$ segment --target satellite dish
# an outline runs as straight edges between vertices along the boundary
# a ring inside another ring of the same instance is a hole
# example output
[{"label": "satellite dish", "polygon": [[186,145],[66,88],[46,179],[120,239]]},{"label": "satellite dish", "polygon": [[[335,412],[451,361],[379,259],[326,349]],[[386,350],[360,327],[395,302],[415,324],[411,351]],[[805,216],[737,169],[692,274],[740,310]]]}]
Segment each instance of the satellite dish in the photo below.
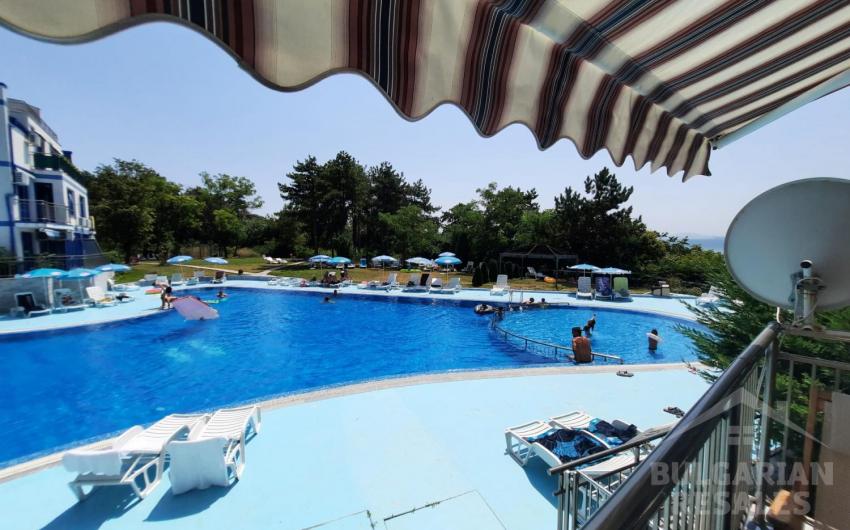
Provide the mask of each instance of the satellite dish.
[{"label": "satellite dish", "polygon": [[807,315],[811,316],[816,310],[841,308],[850,305],[850,180],[830,178],[815,178],[791,182],[774,188],[760,195],[747,204],[732,221],[725,240],[725,255],[728,269],[738,284],[755,298],[773,306],[799,310],[797,291],[801,277],[815,286],[808,291],[814,297],[807,304]]}]

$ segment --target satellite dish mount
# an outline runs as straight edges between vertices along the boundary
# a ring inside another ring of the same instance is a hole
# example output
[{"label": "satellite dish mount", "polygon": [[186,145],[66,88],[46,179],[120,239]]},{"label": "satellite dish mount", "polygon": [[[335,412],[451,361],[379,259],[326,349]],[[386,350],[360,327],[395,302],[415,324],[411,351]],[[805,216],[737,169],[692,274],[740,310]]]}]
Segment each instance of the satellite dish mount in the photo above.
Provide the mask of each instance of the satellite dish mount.
[{"label": "satellite dish mount", "polygon": [[725,255],[728,269],[738,284],[753,297],[772,306],[793,312],[793,319],[784,326],[789,334],[850,342],[850,332],[825,330],[816,320],[817,311],[850,307],[850,180],[830,178],[813,178],[786,183],[763,193],[748,203],[732,221],[725,240]]}]

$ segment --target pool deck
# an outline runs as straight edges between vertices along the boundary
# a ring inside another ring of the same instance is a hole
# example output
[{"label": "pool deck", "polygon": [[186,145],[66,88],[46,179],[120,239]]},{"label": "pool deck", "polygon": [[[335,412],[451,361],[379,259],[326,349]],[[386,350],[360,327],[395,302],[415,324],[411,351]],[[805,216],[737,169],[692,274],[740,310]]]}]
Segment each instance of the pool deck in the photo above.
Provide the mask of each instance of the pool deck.
[{"label": "pool deck", "polygon": [[[486,289],[466,289],[454,294],[438,294],[370,289],[359,289],[353,285],[338,290],[341,296],[352,295],[397,298],[448,300],[459,300],[472,302],[505,303],[512,299],[515,304],[522,297],[544,298],[552,304],[569,304],[575,307],[580,307],[627,310],[645,312],[686,319],[694,319],[688,308],[688,304],[693,304],[696,298],[679,296],[661,298],[641,295],[633,296],[631,301],[587,300],[577,300],[574,295],[568,292],[540,291],[515,291],[510,295],[494,296]],[[159,295],[145,295],[143,289],[127,293],[134,296],[135,300],[110,307],[95,308],[28,318],[0,318],[0,335],[62,329],[72,327],[101,324],[161,314]],[[328,295],[332,292],[329,288],[269,286],[266,281],[246,280],[229,280],[222,284],[213,285],[208,283],[185,287],[175,287],[176,294],[185,289],[247,288],[280,291],[312,292]]]},{"label": "pool deck", "polygon": [[103,488],[78,505],[66,484],[73,476],[57,465],[0,481],[0,528],[18,529],[228,529],[242,528],[355,530],[390,529],[535,529],[555,527],[555,479],[546,475],[546,467],[538,459],[523,469],[505,454],[504,428],[578,409],[606,419],[620,418],[644,427],[668,423],[673,419],[661,409],[674,405],[686,410],[707,390],[707,384],[681,366],[628,366],[635,375],[629,379],[614,375],[618,367],[559,367],[477,372],[458,372],[373,382],[288,397],[264,404],[262,433],[248,444],[247,465],[242,480],[230,488],[214,488],[173,496],[167,479],[143,501],[134,504],[124,488]]}]

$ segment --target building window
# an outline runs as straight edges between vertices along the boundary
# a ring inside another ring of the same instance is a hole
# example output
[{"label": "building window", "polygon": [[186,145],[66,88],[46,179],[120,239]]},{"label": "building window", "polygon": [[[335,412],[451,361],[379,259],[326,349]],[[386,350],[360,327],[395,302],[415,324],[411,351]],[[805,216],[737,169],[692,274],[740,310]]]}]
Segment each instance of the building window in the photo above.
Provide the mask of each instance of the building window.
[{"label": "building window", "polygon": [[83,218],[87,217],[86,206],[86,199],[82,194],[79,198],[79,216]]},{"label": "building window", "polygon": [[75,214],[75,198],[73,190],[68,189],[67,192],[67,202],[69,215],[74,216]]}]

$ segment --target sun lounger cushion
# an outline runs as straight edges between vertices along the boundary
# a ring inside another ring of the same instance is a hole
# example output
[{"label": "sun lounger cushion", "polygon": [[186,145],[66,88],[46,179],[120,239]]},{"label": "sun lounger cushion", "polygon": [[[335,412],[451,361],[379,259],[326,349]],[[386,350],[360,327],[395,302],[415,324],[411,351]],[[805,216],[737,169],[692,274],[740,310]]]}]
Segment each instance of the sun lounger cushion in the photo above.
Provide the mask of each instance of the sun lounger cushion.
[{"label": "sun lounger cushion", "polygon": [[593,454],[602,451],[606,449],[603,445],[586,434],[580,431],[567,429],[558,429],[551,433],[537,439],[536,442],[545,447],[559,458],[563,462],[567,462]]},{"label": "sun lounger cushion", "polygon": [[195,441],[174,442],[169,443],[167,450],[171,457],[169,476],[173,494],[180,494],[195,489],[205,489],[211,486],[220,486],[225,487],[229,485],[227,468],[223,455],[224,448],[228,442],[223,436]]}]

